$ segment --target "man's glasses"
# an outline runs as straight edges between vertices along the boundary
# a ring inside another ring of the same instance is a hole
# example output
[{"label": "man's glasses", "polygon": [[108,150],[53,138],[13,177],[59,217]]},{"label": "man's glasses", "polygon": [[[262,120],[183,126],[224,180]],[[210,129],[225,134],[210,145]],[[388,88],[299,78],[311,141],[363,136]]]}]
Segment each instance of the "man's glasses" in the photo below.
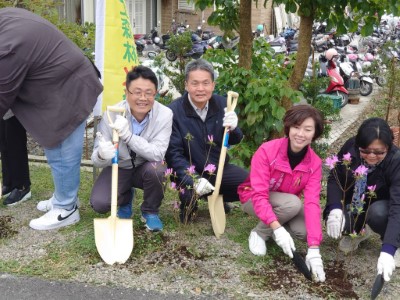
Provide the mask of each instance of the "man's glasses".
[{"label": "man's glasses", "polygon": [[377,156],[386,154],[387,152],[386,150],[384,151],[371,150],[359,148],[359,150],[361,153],[366,155],[373,154]]},{"label": "man's glasses", "polygon": [[135,96],[135,98],[141,98],[142,96],[149,100],[153,99],[155,97],[155,93],[153,92],[148,91],[144,92],[139,90],[136,90],[132,92],[127,89],[127,91],[131,94]]}]

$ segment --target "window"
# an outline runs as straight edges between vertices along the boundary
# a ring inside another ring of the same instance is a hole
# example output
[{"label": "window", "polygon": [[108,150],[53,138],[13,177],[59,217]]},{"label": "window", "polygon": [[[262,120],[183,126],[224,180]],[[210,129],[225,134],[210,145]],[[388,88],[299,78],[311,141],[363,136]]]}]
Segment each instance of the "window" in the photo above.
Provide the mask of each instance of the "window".
[{"label": "window", "polygon": [[194,1],[190,1],[189,4],[187,0],[178,0],[178,10],[194,10],[195,8],[195,6]]}]

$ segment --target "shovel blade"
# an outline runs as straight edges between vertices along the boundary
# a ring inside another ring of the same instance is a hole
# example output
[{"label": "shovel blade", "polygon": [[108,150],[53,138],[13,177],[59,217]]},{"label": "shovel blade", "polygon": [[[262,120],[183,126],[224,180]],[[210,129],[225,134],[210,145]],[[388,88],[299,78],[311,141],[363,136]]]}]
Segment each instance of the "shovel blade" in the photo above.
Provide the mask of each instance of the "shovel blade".
[{"label": "shovel blade", "polygon": [[208,197],[208,203],[211,220],[213,230],[216,237],[219,238],[224,233],[226,225],[226,217],[223,203],[223,199],[222,195],[217,195],[216,197],[213,193],[212,195]]},{"label": "shovel blade", "polygon": [[100,255],[103,260],[110,265],[117,263],[124,264],[129,258],[133,248],[133,227],[132,220],[128,219],[120,219],[116,217],[110,217],[106,219],[94,219],[95,244]]},{"label": "shovel blade", "polygon": [[306,264],[304,260],[298,252],[292,250],[293,256],[292,260],[296,267],[305,277],[307,279],[311,281],[312,281],[312,275]]},{"label": "shovel blade", "polygon": [[376,278],[371,291],[371,300],[372,300],[376,299],[379,294],[380,293],[382,289],[384,284],[384,280],[382,274],[378,274],[376,277]]}]

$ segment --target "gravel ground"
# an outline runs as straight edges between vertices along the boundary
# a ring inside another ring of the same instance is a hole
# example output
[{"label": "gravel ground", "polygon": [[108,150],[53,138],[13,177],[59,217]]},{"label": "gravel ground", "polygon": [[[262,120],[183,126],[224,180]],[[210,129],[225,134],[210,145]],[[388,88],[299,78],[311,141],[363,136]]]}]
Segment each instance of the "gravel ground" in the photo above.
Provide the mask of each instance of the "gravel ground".
[{"label": "gravel ground", "polygon": [[[376,272],[376,262],[379,255],[380,245],[378,237],[374,236],[361,244],[360,249],[355,256],[346,256],[336,251],[337,243],[326,237],[321,249],[327,278],[324,284],[311,283],[295,270],[289,259],[283,256],[277,256],[271,261],[249,255],[247,249],[225,237],[218,239],[211,235],[196,237],[195,244],[183,229],[172,232],[162,232],[163,250],[138,258],[130,258],[125,265],[109,266],[101,262],[93,264],[82,261],[71,280],[99,285],[114,285],[161,292],[182,294],[190,298],[227,299],[368,299]],[[47,256],[47,246],[54,244],[62,247],[72,240],[79,239],[79,234],[75,232],[68,233],[55,231],[40,232],[29,229],[28,224],[30,219],[41,214],[35,210],[36,201],[29,201],[11,208],[6,207],[0,210],[0,218],[12,217],[12,228],[17,228],[18,233],[9,239],[0,239],[0,256],[2,261],[17,261],[24,265]],[[400,291],[400,272],[396,270],[389,284],[385,284],[380,299],[399,299]],[[362,120],[358,120],[347,132],[349,136],[343,136],[331,146],[335,150],[352,134]],[[29,144],[30,154],[43,155],[42,149],[30,139]],[[197,220],[198,223],[207,223],[208,213],[206,210]],[[146,231],[135,232],[135,240],[145,239]],[[269,241],[266,246],[276,253],[276,247]],[[3,229],[9,225],[3,223]],[[304,248],[299,251],[304,255]],[[235,214],[242,213],[236,209]],[[243,256],[247,262],[243,264]],[[51,275],[53,280],[57,275]]]}]

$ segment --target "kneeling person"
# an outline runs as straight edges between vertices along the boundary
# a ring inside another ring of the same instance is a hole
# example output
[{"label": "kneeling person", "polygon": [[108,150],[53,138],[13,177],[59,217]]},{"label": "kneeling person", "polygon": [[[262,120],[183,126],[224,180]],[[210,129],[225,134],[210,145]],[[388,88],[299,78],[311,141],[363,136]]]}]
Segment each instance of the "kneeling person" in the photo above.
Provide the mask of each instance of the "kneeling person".
[{"label": "kneeling person", "polygon": [[118,192],[118,217],[123,218],[130,218],[132,213],[132,201],[135,187],[144,190],[144,200],[141,206],[142,219],[150,231],[161,231],[163,226],[158,214],[160,205],[164,195],[163,190],[164,171],[166,167],[163,163],[164,156],[168,146],[172,128],[172,110],[154,100],[157,90],[158,83],[157,78],[151,69],[143,66],[137,66],[126,75],[126,99],[116,105],[126,109],[126,117],[110,114],[115,123],[111,128],[106,113],[99,124],[92,157],[94,165],[103,169],[96,181],[93,188],[90,200],[92,207],[96,212],[105,213],[111,210],[111,161],[115,153],[112,143],[112,130],[115,129],[118,133],[120,138],[119,145]]}]

